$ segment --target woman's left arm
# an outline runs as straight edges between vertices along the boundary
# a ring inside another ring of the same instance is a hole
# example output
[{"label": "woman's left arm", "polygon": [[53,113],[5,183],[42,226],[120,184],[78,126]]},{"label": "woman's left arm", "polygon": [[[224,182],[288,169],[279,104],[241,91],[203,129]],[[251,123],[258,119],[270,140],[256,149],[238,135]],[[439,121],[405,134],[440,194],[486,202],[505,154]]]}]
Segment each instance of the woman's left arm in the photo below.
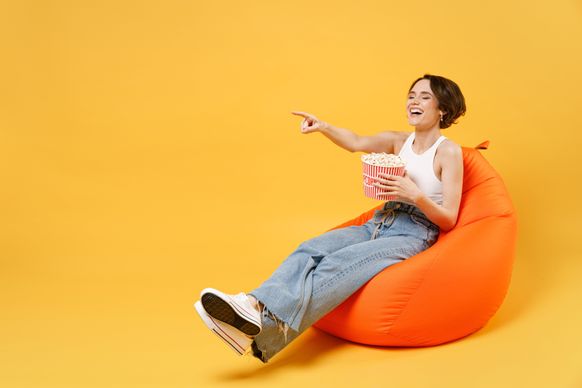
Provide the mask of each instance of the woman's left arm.
[{"label": "woman's left arm", "polygon": [[438,205],[423,193],[418,191],[412,202],[433,222],[439,226],[441,230],[448,231],[456,225],[462,192],[463,174],[463,159],[461,147],[455,144],[450,144],[442,149],[441,161],[442,165],[441,180],[443,187],[443,201],[442,205]]},{"label": "woman's left arm", "polygon": [[387,179],[379,179],[380,183],[375,185],[387,189],[386,195],[396,195],[398,200],[403,200],[414,203],[432,222],[438,225],[441,230],[448,231],[456,225],[462,192],[463,174],[463,159],[461,147],[453,143],[451,144],[442,144],[439,151],[442,166],[441,181],[443,184],[443,204],[439,205],[426,196],[410,178],[406,172],[405,177],[387,176],[382,175]]}]

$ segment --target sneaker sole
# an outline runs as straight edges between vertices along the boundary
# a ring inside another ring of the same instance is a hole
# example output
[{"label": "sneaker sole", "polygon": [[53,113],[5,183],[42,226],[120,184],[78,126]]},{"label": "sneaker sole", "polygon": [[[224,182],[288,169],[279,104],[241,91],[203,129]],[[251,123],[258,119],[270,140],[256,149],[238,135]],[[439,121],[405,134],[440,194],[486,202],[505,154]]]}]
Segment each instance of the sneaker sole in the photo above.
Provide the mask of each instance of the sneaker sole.
[{"label": "sneaker sole", "polygon": [[210,290],[204,290],[201,296],[201,302],[204,308],[209,315],[223,322],[232,326],[246,334],[252,336],[258,335],[262,328],[252,321],[246,312],[231,304],[226,300],[221,297],[222,293],[220,291],[208,289]]},{"label": "sneaker sole", "polygon": [[244,355],[246,352],[243,345],[238,342],[227,333],[223,330],[214,322],[212,317],[208,315],[202,306],[200,302],[195,302],[194,306],[198,314],[206,326],[217,336],[228,345],[233,350],[240,355]]}]

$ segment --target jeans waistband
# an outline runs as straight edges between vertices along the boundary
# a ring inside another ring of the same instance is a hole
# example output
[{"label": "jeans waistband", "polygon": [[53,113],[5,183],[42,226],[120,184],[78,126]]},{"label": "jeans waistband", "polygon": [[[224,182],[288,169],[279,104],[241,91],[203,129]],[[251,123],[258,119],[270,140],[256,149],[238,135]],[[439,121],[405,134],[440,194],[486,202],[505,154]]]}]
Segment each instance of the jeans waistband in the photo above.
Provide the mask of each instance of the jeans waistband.
[{"label": "jeans waistband", "polygon": [[422,219],[422,221],[426,221],[426,226],[433,226],[437,228],[439,227],[431,221],[419,208],[414,205],[402,202],[394,201],[389,201],[384,204],[383,210],[393,209],[393,210],[405,212],[409,214],[413,214],[418,217]]}]

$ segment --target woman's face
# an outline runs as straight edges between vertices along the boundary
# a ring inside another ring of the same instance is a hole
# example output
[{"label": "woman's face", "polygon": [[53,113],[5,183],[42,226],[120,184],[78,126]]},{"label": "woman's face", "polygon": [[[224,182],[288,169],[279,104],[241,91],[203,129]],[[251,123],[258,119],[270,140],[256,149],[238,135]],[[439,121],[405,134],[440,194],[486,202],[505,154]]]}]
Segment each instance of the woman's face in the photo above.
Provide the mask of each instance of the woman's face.
[{"label": "woman's face", "polygon": [[[406,105],[408,121],[410,125],[423,129],[429,129],[435,126],[439,129],[439,123],[441,116],[441,112],[438,108],[438,102],[430,87],[430,79],[422,79],[416,83],[407,96],[407,101]],[[414,112],[421,112],[419,113],[412,113]]]}]

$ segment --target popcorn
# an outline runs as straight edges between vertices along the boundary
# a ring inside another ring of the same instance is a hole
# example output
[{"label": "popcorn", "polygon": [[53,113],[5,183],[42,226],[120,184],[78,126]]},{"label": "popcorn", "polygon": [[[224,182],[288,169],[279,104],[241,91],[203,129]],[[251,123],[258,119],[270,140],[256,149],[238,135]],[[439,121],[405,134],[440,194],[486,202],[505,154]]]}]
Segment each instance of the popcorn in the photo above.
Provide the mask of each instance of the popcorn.
[{"label": "popcorn", "polygon": [[391,195],[382,195],[381,193],[389,191],[388,189],[379,187],[374,185],[375,182],[379,182],[377,178],[384,178],[379,176],[379,172],[387,175],[404,176],[406,162],[397,155],[384,153],[371,153],[369,154],[362,155],[361,159],[362,163],[364,183],[363,181],[364,194],[368,197],[386,201],[395,200],[397,196]]},{"label": "popcorn", "polygon": [[363,162],[376,166],[391,167],[401,167],[405,166],[405,161],[397,155],[393,154],[388,154],[383,152],[381,153],[376,153],[364,154],[361,158]]}]

